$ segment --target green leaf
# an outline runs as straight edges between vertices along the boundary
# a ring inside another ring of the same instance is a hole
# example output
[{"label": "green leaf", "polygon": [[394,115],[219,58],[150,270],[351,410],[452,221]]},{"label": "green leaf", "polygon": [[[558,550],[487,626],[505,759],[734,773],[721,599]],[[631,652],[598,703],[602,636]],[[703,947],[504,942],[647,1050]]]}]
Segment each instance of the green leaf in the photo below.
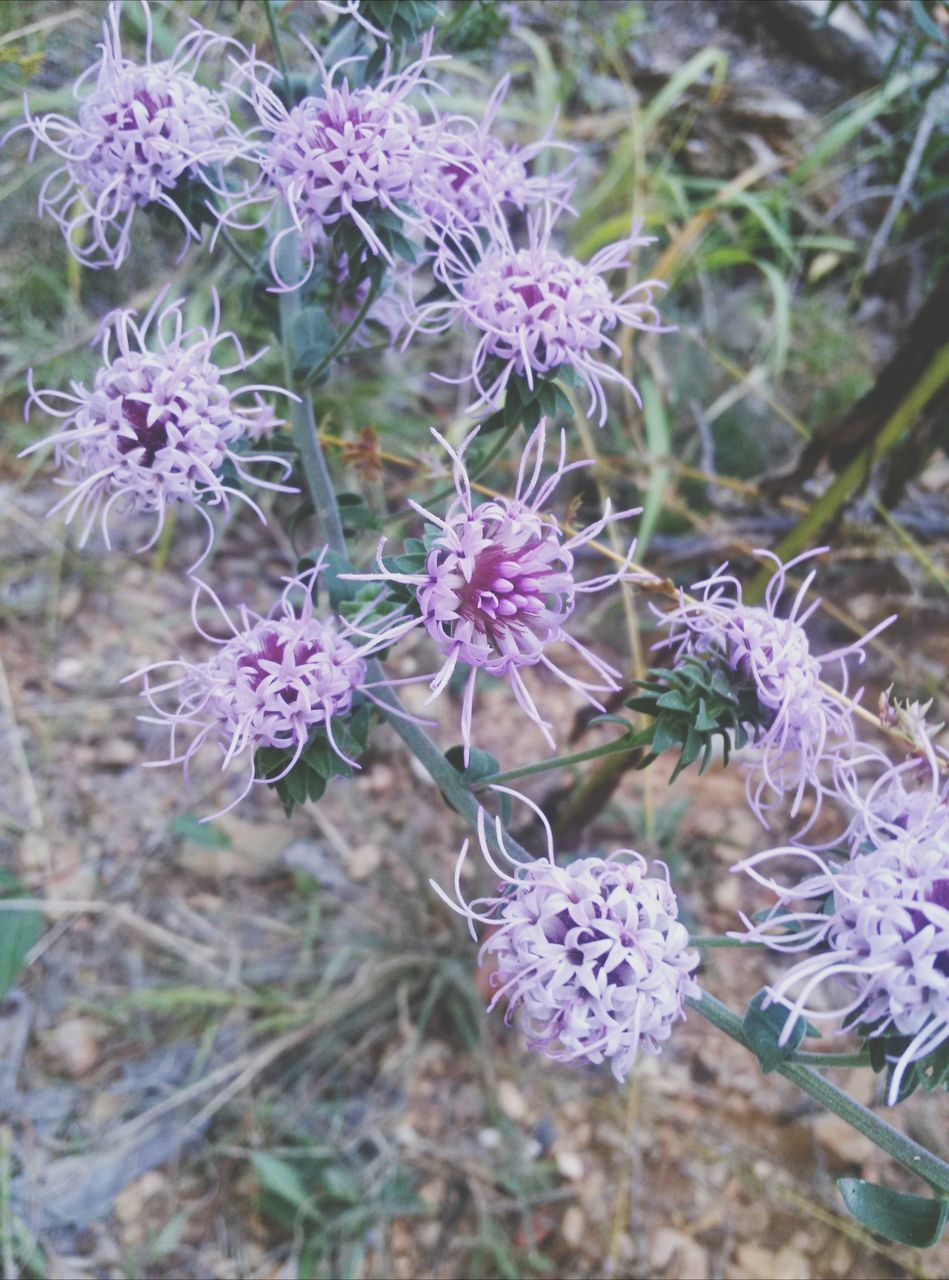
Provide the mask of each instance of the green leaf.
[{"label": "green leaf", "polygon": [[352,569],[346,557],[332,548],[327,548],[321,574],[321,583],[327,587],[332,610],[338,613],[343,602],[354,598],[364,584],[357,581],[341,579],[340,574],[351,573]]},{"label": "green leaf", "polygon": [[774,1070],[793,1053],[807,1035],[816,1036],[818,1032],[803,1018],[798,1018],[785,1044],[779,1045],[779,1038],[789,1015],[788,1006],[774,1001],[764,1008],[764,1002],[769,996],[767,988],[762,988],[750,1001],[743,1020],[743,1032],[758,1060],[763,1073],[767,1074]]},{"label": "green leaf", "polygon": [[491,754],[478,748],[471,748],[468,765],[464,766],[464,749],[463,745],[457,745],[445,752],[445,758],[461,775],[463,781],[470,786],[485,778],[500,772],[500,761]]},{"label": "green leaf", "polygon": [[949,1214],[949,1200],[924,1197],[902,1192],[857,1178],[842,1178],[837,1180],[837,1186],[850,1213],[865,1226],[887,1239],[919,1248],[926,1248],[938,1243]]},{"label": "green leaf", "polygon": [[202,846],[210,848],[228,848],[231,844],[230,837],[216,828],[211,823],[203,822],[195,815],[191,813],[174,816],[169,825],[169,831]]},{"label": "green leaf", "polygon": [[341,522],[346,530],[355,530],[374,529],[379,527],[379,520],[375,513],[371,511],[361,496],[353,493],[342,493],[337,496]]},{"label": "green leaf", "polygon": [[290,329],[288,344],[293,370],[298,377],[305,379],[318,367],[332,348],[338,336],[336,328],[325,310],[317,305],[308,305],[293,319]]},{"label": "green leaf", "polygon": [[257,1152],[252,1155],[252,1163],[262,1187],[296,1208],[302,1207],[308,1199],[308,1193],[298,1172],[290,1163],[263,1152]]},{"label": "green leaf", "polygon": [[[23,966],[26,956],[38,940],[42,931],[42,914],[38,911],[4,911],[0,905],[0,999],[10,989]],[[10,873],[0,869],[0,892],[4,897],[14,899],[28,896],[25,887]]]}]

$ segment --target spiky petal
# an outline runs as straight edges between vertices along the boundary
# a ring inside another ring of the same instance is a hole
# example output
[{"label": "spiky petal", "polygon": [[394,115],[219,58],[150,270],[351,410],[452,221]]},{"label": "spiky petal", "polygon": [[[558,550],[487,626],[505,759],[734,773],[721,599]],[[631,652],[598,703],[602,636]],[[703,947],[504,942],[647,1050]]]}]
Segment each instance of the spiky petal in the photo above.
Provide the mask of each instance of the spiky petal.
[{"label": "spiky petal", "polygon": [[176,189],[182,181],[207,176],[246,151],[243,136],[233,123],[225,97],[198,84],[194,75],[209,49],[234,43],[197,26],[181,39],[169,59],[153,62],[151,17],[147,3],[143,3],[146,25],[146,62],[134,63],[123,54],[120,32],[121,4],[110,4],[98,61],[79,77],[74,92],[79,105],[76,119],[53,113],[33,117],[26,102],[27,125],[35,141],[47,146],[64,162],[44,181],[39,198],[39,212],[52,216],[61,227],[71,254],[86,267],[120,266],[128,256],[135,212],[152,204],[166,208],[180,221],[187,241],[201,236],[181,207]]},{"label": "spiky petal", "polygon": [[[629,566],[635,543],[617,572],[582,581],[575,576],[575,552],[598,536],[609,522],[633,516],[637,511],[610,512],[609,503],[598,521],[571,537],[544,508],[563,476],[588,462],[566,462],[566,435],[561,431],[559,459],[552,475],[542,480],[546,426],[543,419],[531,436],[522,456],[514,497],[475,502],[464,458],[478,430],[471,433],[457,452],[434,430],[433,434],[452,458],[456,497],[443,518],[412,502],[428,524],[426,563],[419,573],[397,573],[383,563],[380,544],[378,574],[352,575],[361,580],[402,583],[415,589],[422,624],[444,660],[431,685],[433,697],[442,692],[457,666],[468,667],[462,711],[462,738],[467,752],[471,746],[474,692],[478,672],[508,679],[518,703],[554,747],[549,725],[541,716],[521,674],[526,667],[542,665],[602,710],[594,694],[619,689],[621,674],[572,637],[567,628],[580,595],[598,591],[632,577]],[[569,645],[588,663],[597,678],[594,682],[580,681],[555,664],[548,650],[557,643]]]},{"label": "spiky petal", "polygon": [[[684,999],[699,992],[691,975],[698,963],[698,953],[689,949],[688,931],[678,919],[678,904],[663,863],[655,863],[662,875],[650,876],[643,856],[631,850],[618,850],[608,858],[583,857],[562,867],[556,864],[549,824],[534,804],[527,800],[543,822],[548,836],[547,856],[524,864],[507,855],[500,821],[494,822],[494,844],[509,864],[504,868],[492,855],[484,809],[479,810],[478,831],[482,855],[500,882],[495,896],[466,901],[461,888],[461,870],[469,847],[466,841],[456,867],[454,898],[431,882],[444,901],[467,920],[474,936],[476,923],[486,930],[479,961],[493,957],[497,969],[491,979],[496,989],[488,1010],[505,1001],[507,1023],[517,1016],[533,1047],[556,1061],[600,1063],[608,1059],[616,1079],[622,1081],[640,1053],[659,1055],[676,1022],[684,1017]],[[518,796],[505,787],[496,791]]]},{"label": "spiky petal", "polygon": [[556,249],[552,239],[555,210],[550,205],[528,219],[528,245],[517,247],[505,222],[497,216],[491,224],[487,247],[476,228],[467,235],[445,235],[433,259],[433,270],[449,295],[420,303],[414,310],[406,343],[415,332],[442,333],[456,325],[459,319],[477,336],[470,372],[456,381],[473,384],[477,395],[469,411],[497,408],[511,379],[517,376],[532,390],[539,379],[557,375],[558,370],[572,371],[589,393],[588,414],[604,424],[607,412],[605,384],[619,384],[639,400],[633,385],[615,365],[621,351],[610,333],[620,325],[650,332],[665,332],[652,296],[664,284],[653,279],[630,286],[614,297],[605,278],[611,271],[630,268],[632,251],[653,241],[634,228],[629,236],[602,249],[584,264]]},{"label": "spiky petal", "polygon": [[[139,324],[132,309],[113,312],[103,324],[102,361],[91,388],[73,381],[71,392],[35,389],[30,373],[26,415],[34,405],[65,423],[59,431],[29,447],[24,454],[52,443],[61,475],[56,480],[71,490],[49,513],[65,508],[67,523],[82,512],[80,545],[84,545],[98,520],[108,547],[112,516],[155,515],[155,528],[144,549],[156,543],[170,507],[185,504],[200,512],[208,525],[207,555],[214,533],[207,507],[230,509],[231,499],[240,499],[264,519],[259,507],[226,477],[226,463],[239,480],[266,489],[296,493],[294,487],[257,478],[245,468],[262,463],[279,464],[286,478],[292,468],[286,459],[237,450],[243,441],[252,439],[280,423],[259,393],[270,392],[297,398],[284,389],[257,384],[228,389],[227,379],[265,354],[262,350],[248,360],[235,334],[220,329],[219,297],[212,291],[213,315],[210,327],[186,328],[181,300],[163,307],[168,290],[164,290]],[[233,347],[232,364],[219,364],[221,344]]]}]

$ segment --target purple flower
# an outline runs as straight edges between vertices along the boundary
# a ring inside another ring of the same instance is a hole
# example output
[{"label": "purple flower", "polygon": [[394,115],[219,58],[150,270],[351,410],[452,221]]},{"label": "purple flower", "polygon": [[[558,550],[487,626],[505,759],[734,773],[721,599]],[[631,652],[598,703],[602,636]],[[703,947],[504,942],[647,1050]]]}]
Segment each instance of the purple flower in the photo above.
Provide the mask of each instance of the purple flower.
[{"label": "purple flower", "polygon": [[[521,669],[541,664],[602,711],[592,693],[618,690],[621,675],[571,636],[565,626],[574,611],[578,595],[601,590],[631,576],[627,571],[635,544],[618,572],[581,582],[574,577],[574,553],[597,536],[609,522],[636,514],[635,510],[611,514],[608,503],[601,518],[581,532],[567,538],[556,519],[542,510],[563,476],[588,462],[566,463],[566,435],[561,431],[559,462],[553,475],[541,482],[546,426],[541,420],[523,451],[514,498],[499,497],[475,504],[464,461],[465,452],[478,431],[472,432],[457,453],[435,430],[433,434],[453,459],[456,498],[443,518],[411,502],[428,523],[425,566],[417,573],[400,573],[389,569],[378,555],[380,573],[353,576],[363,580],[406,584],[414,588],[422,624],[444,660],[431,686],[433,697],[441,693],[458,664],[468,667],[462,710],[462,737],[467,752],[470,748],[475,683],[479,671],[509,680],[516,700],[554,748],[554,741],[523,680]],[[584,683],[555,665],[547,650],[555,643],[564,643],[579,653],[599,677],[600,683]]]},{"label": "purple flower", "polygon": [[500,211],[510,208],[521,212],[543,201],[561,201],[569,195],[570,183],[562,176],[530,175],[530,164],[549,146],[567,147],[550,141],[551,126],[543,138],[529,145],[508,147],[491,132],[512,78],[507,75],[495,86],[480,124],[465,116],[446,117],[442,119],[436,145],[431,148],[421,183],[421,197],[416,197],[421,212],[431,225],[431,233],[440,241],[446,234],[471,232],[469,228],[493,224]]},{"label": "purple flower", "polygon": [[[908,1044],[891,1060],[894,1067],[888,1101],[895,1104],[906,1068],[928,1056],[949,1038],[949,807],[944,802],[930,811],[921,826],[911,825],[889,836],[879,829],[876,840],[854,843],[851,859],[839,863],[799,846],[768,850],[737,864],[777,896],[777,904],[763,924],[753,924],[743,916],[748,940],[763,942],[776,951],[791,953],[814,950],[815,954],[798,962],[771,990],[771,997],[790,1006],[780,1040],[785,1043],[800,1016],[816,1021],[844,1016],[869,1028],[870,1038],[886,1035],[908,1037]],[[758,869],[776,857],[793,858],[816,870],[792,888],[783,887]],[[838,979],[847,995],[831,1009],[811,1006],[812,995],[830,979]],[[774,933],[775,927],[792,932]]]},{"label": "purple flower", "polygon": [[[864,753],[838,769],[836,800],[852,815],[846,838],[854,849],[869,844],[876,846],[911,832],[918,841],[944,828],[949,807],[949,777],[943,776],[946,762],[942,753],[926,735],[920,737],[922,758],[914,758],[895,764],[875,748],[865,748]],[[868,766],[876,774],[872,781],[864,781]]]},{"label": "purple flower", "polygon": [[[246,781],[238,796],[222,813],[237,805],[258,781],[276,782],[293,770],[315,727],[323,727],[332,748],[341,759],[358,768],[336,745],[333,722],[350,715],[357,694],[376,701],[372,691],[379,683],[367,682],[367,657],[397,639],[401,627],[390,614],[385,630],[374,633],[360,627],[372,604],[349,622],[337,616],[318,617],[314,612],[312,592],[326,552],[314,568],[298,578],[284,578],[285,588],[269,615],[262,616],[241,605],[236,626],[217,597],[205,584],[198,582],[191,611],[196,631],[218,649],[207,661],[196,663],[180,659],[150,665],[125,678],[145,677],[144,695],[157,715],[140,719],[170,728],[170,756],[150,767],[183,764],[186,780],[191,760],[207,741],[217,745],[223,771],[241,760],[246,770]],[[256,777],[255,752],[262,747],[292,750],[292,758],[280,775],[266,779]],[[196,607],[204,590],[221,613],[230,634],[223,638],[209,634],[199,623]],[[181,675],[157,685],[149,685],[148,674],[164,667],[180,667]],[[156,698],[173,690],[175,705],[167,710]],[[293,594],[303,594],[300,605],[293,604]],[[189,740],[184,747],[178,740],[183,733]]]},{"label": "purple flower", "polygon": [[86,266],[120,266],[129,254],[131,230],[136,210],[155,203],[169,209],[181,222],[186,238],[201,236],[174,199],[178,182],[234,159],[244,148],[243,138],[232,122],[224,97],[197,84],[193,76],[208,49],[229,42],[197,26],[180,41],[169,60],[152,62],[152,21],[147,4],[143,4],[146,24],[146,61],[138,65],[123,56],[119,29],[121,4],[110,4],[99,61],[79,77],[74,92],[79,104],[77,120],[54,113],[32,118],[27,103],[27,126],[36,141],[46,144],[64,163],[45,180],[39,196],[39,214],[49,213],[60,225],[72,255]]},{"label": "purple flower", "polygon": [[[186,328],[180,300],[158,312],[168,292],[164,289],[139,325],[132,310],[114,311],[103,324],[102,360],[91,390],[74,380],[71,393],[35,389],[30,375],[26,416],[33,405],[65,422],[61,430],[23,451],[27,454],[52,442],[56,461],[64,473],[57,481],[71,490],[49,513],[65,508],[67,524],[81,511],[84,522],[79,545],[84,545],[98,519],[108,547],[111,515],[157,514],[156,528],[142,550],[155,544],[170,506],[184,503],[198,510],[208,524],[209,538],[202,560],[211,546],[214,531],[207,506],[229,508],[231,496],[247,503],[264,520],[258,505],[226,479],[223,469],[227,463],[240,481],[283,492],[296,492],[294,488],[253,477],[245,468],[256,463],[277,462],[288,476],[291,466],[284,458],[236,451],[239,444],[279,423],[260,396],[261,390],[293,395],[277,387],[251,384],[230,392],[223,379],[246,368],[264,352],[247,359],[235,334],[221,330],[218,294],[213,293],[214,313],[211,327]],[[227,367],[217,364],[217,347],[232,342],[236,359]],[[247,405],[238,402],[247,395],[253,398]]]},{"label": "purple flower", "polygon": [[633,285],[614,298],[604,276],[613,270],[630,268],[630,251],[653,241],[634,232],[628,237],[602,248],[586,265],[562,253],[551,244],[553,210],[549,207],[528,219],[528,246],[517,248],[505,223],[497,216],[491,226],[491,238],[485,250],[475,230],[466,236],[448,235],[440,242],[432,264],[436,276],[449,291],[449,296],[422,303],[415,308],[406,344],[415,332],[442,333],[454,327],[460,318],[479,335],[470,373],[457,381],[472,382],[478,395],[470,411],[497,407],[512,377],[522,378],[532,390],[539,378],[556,377],[559,370],[572,370],[589,392],[588,415],[604,423],[607,411],[604,383],[620,384],[639,400],[635,389],[622,372],[604,359],[605,354],[620,355],[620,349],[609,333],[619,324],[652,332],[665,332],[653,301],[653,291],[664,284],[654,280]]},{"label": "purple flower", "polygon": [[[327,69],[315,49],[304,41],[316,61],[321,82],[319,91],[288,109],[266,81],[272,71],[251,60],[241,70],[242,77],[251,83],[248,91],[239,90],[259,115],[265,139],[254,144],[259,175],[244,191],[232,195],[221,223],[245,230],[238,217],[243,209],[262,204],[270,206],[263,216],[249,226],[261,226],[285,203],[291,222],[283,226],[270,245],[270,265],[280,291],[298,289],[314,271],[315,247],[326,238],[327,230],[347,219],[362,232],[368,251],[394,265],[391,254],[372,223],[378,214],[394,214],[401,220],[425,165],[435,126],[423,124],[418,111],[406,99],[427,82],[423,73],[431,61],[432,32],[423,41],[420,57],[400,74],[390,74],[388,50],[380,78],[373,84],[356,88],[338,74],[341,62]],[[281,245],[291,236],[304,258],[303,274],[286,280]]]},{"label": "purple flower", "polygon": [[[484,810],[478,810],[478,833],[484,858],[500,882],[495,896],[466,901],[461,888],[461,871],[469,847],[466,841],[456,866],[454,900],[432,881],[432,886],[451,908],[466,918],[475,937],[475,921],[488,930],[478,961],[494,955],[497,967],[491,981],[497,987],[488,1011],[505,999],[507,1023],[517,1014],[532,1047],[557,1061],[610,1062],[614,1076],[622,1082],[640,1052],[657,1056],[676,1022],[684,1017],[683,999],[700,991],[691,975],[698,963],[698,953],[689,949],[688,931],[678,920],[678,905],[664,864],[656,863],[663,875],[649,877],[645,860],[633,850],[618,850],[608,858],[586,857],[559,868],[555,863],[550,828],[539,808],[528,802],[541,819],[548,833],[548,856],[523,864],[506,855],[500,820],[495,821],[495,842],[511,866],[505,871],[493,860],[488,843]],[[505,787],[495,790],[518,796]]]},{"label": "purple flower", "polygon": [[[847,658],[864,661],[866,643],[895,619],[888,618],[852,644],[821,655],[812,652],[805,625],[819,605],[819,598],[804,609],[804,599],[817,571],[811,570],[787,609],[779,614],[790,568],[826,550],[822,548],[802,554],[785,564],[770,552],[756,551],[776,564],[761,607],[743,603],[741,583],[722,565],[711,577],[692,586],[701,596],[690,601],[681,592],[679,607],[658,616],[670,635],[656,647],[671,647],[676,660],[690,654],[721,655],[735,672],[752,683],[762,710],[770,715],[770,724],[759,732],[754,745],[748,749],[748,797],[755,814],[767,828],[767,814],[787,795],[792,795],[791,816],[796,816],[806,793],[813,790],[817,803],[805,829],[816,819],[823,795],[830,789],[822,778],[823,766],[839,766],[854,753],[856,742],[848,685]],[[831,664],[839,664],[840,688],[834,689],[823,682]]]}]

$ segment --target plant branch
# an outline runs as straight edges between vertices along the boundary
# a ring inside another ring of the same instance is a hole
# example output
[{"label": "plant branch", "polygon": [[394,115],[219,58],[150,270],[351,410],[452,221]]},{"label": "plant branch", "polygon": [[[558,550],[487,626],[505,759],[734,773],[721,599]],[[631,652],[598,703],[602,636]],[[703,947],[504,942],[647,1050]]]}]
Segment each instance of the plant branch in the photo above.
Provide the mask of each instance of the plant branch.
[{"label": "plant branch", "polygon": [[580,764],[586,761],[610,755],[625,753],[649,744],[652,737],[652,728],[636,734],[627,734],[611,743],[570,754],[551,758],[534,764],[522,766],[479,779],[475,789],[479,790],[498,785],[505,785],[512,781],[542,773],[558,768]]},{"label": "plant branch", "polygon": [[[312,399],[305,390],[300,400],[290,402],[290,412],[294,441],[299,452],[310,495],[322,535],[333,551],[346,555],[346,545],[333,483],[319,440]],[[280,295],[280,318],[288,390],[293,390],[293,376],[287,339],[293,319],[300,313],[302,306],[297,292],[285,292]]]},{"label": "plant branch", "polygon": [[[808,1065],[793,1060],[777,1065],[776,1070],[827,1109],[839,1116],[906,1168],[925,1180],[940,1194],[949,1194],[949,1164],[891,1126],[820,1075]],[[750,1046],[744,1035],[741,1018],[704,990],[700,997],[688,999],[688,1006],[749,1051]]]},{"label": "plant branch", "polygon": [[280,36],[272,9],[272,0],[262,0],[272,41],[274,56],[286,87],[289,88],[289,73],[287,64],[283,53]]},{"label": "plant branch", "polygon": [[378,281],[372,284],[360,309],[353,321],[349,324],[331,348],[301,383],[304,388],[313,385],[329,367],[332,362],[343,353],[350,339],[362,323],[379,294],[381,290],[381,282]]}]

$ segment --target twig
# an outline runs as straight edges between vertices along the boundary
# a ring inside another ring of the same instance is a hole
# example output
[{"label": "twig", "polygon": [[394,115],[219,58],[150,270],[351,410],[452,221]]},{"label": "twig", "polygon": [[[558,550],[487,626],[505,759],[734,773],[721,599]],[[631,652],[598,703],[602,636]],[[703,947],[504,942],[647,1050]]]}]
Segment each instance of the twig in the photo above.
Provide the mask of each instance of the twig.
[{"label": "twig", "polygon": [[937,108],[949,109],[949,96],[937,90],[928,95],[925,110],[920,122],[893,198],[874,236],[867,254],[864,267],[866,275],[871,275],[875,270],[883,253],[895,222],[904,204],[908,198],[937,119]]}]

